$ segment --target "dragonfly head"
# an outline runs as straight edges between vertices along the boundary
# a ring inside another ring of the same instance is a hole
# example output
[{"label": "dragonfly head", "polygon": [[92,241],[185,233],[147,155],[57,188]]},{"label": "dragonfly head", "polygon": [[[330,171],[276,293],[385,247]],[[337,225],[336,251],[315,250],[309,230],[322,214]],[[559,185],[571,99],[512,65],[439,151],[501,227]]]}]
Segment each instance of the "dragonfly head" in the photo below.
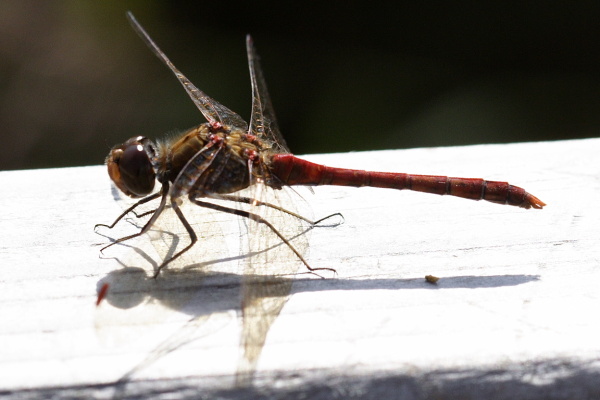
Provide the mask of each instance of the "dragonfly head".
[{"label": "dragonfly head", "polygon": [[156,174],[153,167],[152,162],[156,155],[155,145],[147,138],[142,136],[138,136],[130,139],[121,145],[113,147],[106,160],[109,175],[114,184],[126,195],[132,197],[143,197],[151,193],[154,187],[155,183]]}]

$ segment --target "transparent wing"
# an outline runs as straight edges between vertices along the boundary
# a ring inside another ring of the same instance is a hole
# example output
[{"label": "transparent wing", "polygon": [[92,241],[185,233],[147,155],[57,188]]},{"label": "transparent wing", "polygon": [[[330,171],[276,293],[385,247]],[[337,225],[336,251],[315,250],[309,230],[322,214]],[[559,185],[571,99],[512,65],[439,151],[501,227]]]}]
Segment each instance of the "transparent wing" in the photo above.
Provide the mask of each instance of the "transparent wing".
[{"label": "transparent wing", "polygon": [[247,131],[247,123],[237,114],[208,96],[189,81],[173,64],[154,42],[143,28],[137,21],[131,12],[127,12],[128,19],[132,27],[146,44],[164,64],[168,66],[180,82],[192,100],[207,120],[211,123],[220,122],[221,124],[234,126]]},{"label": "transparent wing", "polygon": [[262,139],[266,139],[271,142],[274,150],[278,153],[290,153],[287,145],[280,132],[274,111],[260,64],[258,55],[256,51],[251,36],[247,35],[246,40],[247,54],[251,79],[252,93],[253,98],[252,103],[252,113],[250,123],[250,132]]},{"label": "transparent wing", "polygon": [[[209,211],[184,200],[181,209],[200,239],[197,245],[163,270],[157,280],[151,277],[163,259],[189,242],[189,236],[171,209],[166,209],[146,235],[106,250],[104,257],[117,259],[116,269],[101,279],[98,285],[109,284],[108,293],[96,311],[95,320],[97,337],[101,345],[122,356],[121,362],[110,371],[119,382],[141,379],[161,379],[166,369],[175,376],[186,376],[193,374],[204,376],[215,373],[234,375],[237,363],[222,362],[217,368],[213,363],[201,358],[192,363],[171,363],[167,354],[206,354],[212,352],[215,343],[224,348],[239,346],[240,325],[238,318],[240,307],[240,293],[243,277],[240,265],[244,263],[239,246],[240,238],[237,218],[228,214]],[[116,238],[139,230],[150,215],[139,218],[132,214],[128,219],[110,231],[111,237]],[[146,208],[138,210],[138,215],[153,209],[157,205],[148,204]],[[129,203],[121,205],[127,209]]]},{"label": "transparent wing", "polygon": [[[246,219],[242,221],[249,233],[247,242],[249,258],[244,265],[244,279],[242,283],[242,324],[241,347],[242,352],[239,363],[237,378],[238,384],[245,385],[250,383],[271,326],[275,322],[289,298],[293,283],[302,264],[294,252],[266,225],[256,221]],[[299,219],[279,210],[259,205],[249,205],[249,211],[268,221],[304,257],[308,248],[308,231]],[[275,190],[259,182],[240,194],[254,197],[263,202],[274,204],[287,210],[297,212],[297,195],[289,189]]]},{"label": "transparent wing", "polygon": [[[163,355],[204,337],[217,335],[239,327],[231,318],[230,310],[240,310],[241,299],[242,328],[237,376],[239,385],[251,382],[260,355],[265,344],[268,332],[288,300],[295,275],[302,265],[296,256],[269,227],[251,220],[205,209],[183,199],[180,208],[198,235],[199,241],[193,248],[163,270],[157,279],[151,278],[160,262],[188,243],[189,236],[171,208],[166,208],[148,233],[138,238],[107,250],[105,256],[117,258],[121,265],[100,282],[110,284],[109,292],[97,311],[96,326],[101,341],[126,350],[132,354],[125,376],[144,374],[147,367],[161,364]],[[245,203],[211,199],[222,205],[247,210],[270,222],[299,252],[305,255],[308,245],[308,237],[302,224],[297,218],[273,208]],[[298,201],[296,193],[288,189],[274,190],[259,182],[238,194],[298,212]],[[137,217],[132,214],[109,232],[111,237],[118,238],[138,230],[150,216]],[[115,190],[120,206],[125,209],[131,205],[131,201]],[[154,209],[157,205],[153,201],[136,210],[138,215]],[[204,346],[202,340],[190,346]],[[207,366],[200,362],[197,369],[201,370]],[[142,342],[139,337],[148,338]]]},{"label": "transparent wing", "polygon": [[[160,362],[159,344],[165,345],[165,338],[186,326],[187,337],[174,335],[173,350],[200,337],[217,334],[221,330],[238,330],[238,324],[232,318],[231,311],[239,309],[239,294],[242,278],[238,260],[234,255],[240,252],[237,239],[238,223],[228,215],[200,208],[184,200],[180,207],[198,235],[199,243],[190,251],[163,270],[157,279],[151,278],[161,262],[189,242],[189,236],[170,207],[165,210],[147,234],[107,249],[102,257],[117,259],[116,269],[103,278],[98,285],[109,284],[108,294],[98,308],[95,317],[96,331],[101,342],[116,348],[128,349],[127,354],[136,354],[138,359],[122,364],[124,368],[136,365],[144,354],[156,356],[155,362]],[[137,217],[132,212],[112,230],[99,230],[99,233],[115,239],[138,231],[151,215]],[[125,209],[131,205],[131,199],[125,198],[115,189],[115,198],[120,206]],[[156,202],[151,202],[135,210],[138,216],[157,207]],[[209,319],[213,322],[207,325],[203,322]],[[141,337],[149,338],[142,342]]]},{"label": "transparent wing", "polygon": [[[258,360],[266,341],[267,334],[288,300],[294,279],[302,263],[292,249],[274,232],[272,228],[256,219],[241,220],[248,232],[247,249],[251,256],[244,265],[244,279],[242,283],[242,352],[239,364],[237,378],[238,384],[245,385],[251,383]],[[272,150],[279,153],[289,153],[286,143],[280,133],[257,53],[249,34],[246,40],[253,99],[250,132],[269,144]],[[303,225],[301,220],[286,212],[252,203],[246,208],[252,213],[269,222],[289,243],[300,255],[305,256],[308,248],[308,227]],[[299,205],[305,203],[290,187],[277,190],[267,187],[261,177],[268,176],[268,170],[250,172],[253,181],[249,188],[237,194],[266,203],[270,203],[288,211],[308,217],[307,209],[299,210]],[[265,164],[257,167],[266,169]]]}]

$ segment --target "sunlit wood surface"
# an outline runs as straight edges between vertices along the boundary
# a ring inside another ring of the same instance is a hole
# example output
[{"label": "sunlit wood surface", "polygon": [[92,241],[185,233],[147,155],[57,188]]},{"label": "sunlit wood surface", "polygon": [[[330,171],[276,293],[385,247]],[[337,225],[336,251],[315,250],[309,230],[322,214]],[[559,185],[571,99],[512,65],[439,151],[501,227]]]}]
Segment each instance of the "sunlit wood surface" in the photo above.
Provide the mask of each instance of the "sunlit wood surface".
[{"label": "sunlit wood surface", "polygon": [[[323,227],[311,230],[310,264],[337,269],[337,275],[319,279],[305,275],[295,277],[291,297],[270,329],[251,386],[236,384],[240,355],[239,276],[218,273],[198,283],[177,277],[177,270],[160,276],[156,281],[146,279],[141,269],[126,274],[117,259],[129,248],[110,248],[102,259],[98,249],[109,240],[93,232],[94,224],[111,222],[121,210],[114,202],[104,166],[0,172],[2,214],[0,226],[0,394],[7,398],[66,396],[120,398],[160,395],[195,398],[199,396],[307,398],[390,398],[400,393],[408,399],[443,398],[500,399],[591,398],[600,396],[600,290],[600,139],[406,150],[307,156],[311,160],[341,167],[504,180],[522,187],[548,204],[543,210],[529,210],[434,195],[369,188],[318,188],[307,199],[317,217],[340,211],[346,222],[338,227]],[[139,298],[128,297],[129,304],[95,304],[98,289],[106,277],[122,278],[118,287],[139,294]],[[426,281],[425,275],[440,277],[436,285]],[[183,290],[176,285],[186,283],[186,301],[180,301]],[[222,258],[236,257],[224,248]]]}]

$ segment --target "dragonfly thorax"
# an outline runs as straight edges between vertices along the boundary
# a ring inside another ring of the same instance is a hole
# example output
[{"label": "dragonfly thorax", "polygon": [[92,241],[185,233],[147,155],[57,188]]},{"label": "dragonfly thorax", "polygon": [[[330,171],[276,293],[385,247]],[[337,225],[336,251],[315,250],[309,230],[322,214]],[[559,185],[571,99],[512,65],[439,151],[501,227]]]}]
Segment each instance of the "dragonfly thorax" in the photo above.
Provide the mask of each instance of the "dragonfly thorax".
[{"label": "dragonfly thorax", "polygon": [[204,123],[185,132],[168,142],[160,144],[156,164],[157,179],[162,182],[169,181],[173,186],[170,193],[172,197],[177,197],[187,194],[191,194],[195,197],[204,197],[212,193],[221,194],[227,194],[246,188],[251,184],[250,171],[261,170],[260,165],[263,159],[257,155],[266,150],[262,147],[262,142],[242,129],[228,125]]}]

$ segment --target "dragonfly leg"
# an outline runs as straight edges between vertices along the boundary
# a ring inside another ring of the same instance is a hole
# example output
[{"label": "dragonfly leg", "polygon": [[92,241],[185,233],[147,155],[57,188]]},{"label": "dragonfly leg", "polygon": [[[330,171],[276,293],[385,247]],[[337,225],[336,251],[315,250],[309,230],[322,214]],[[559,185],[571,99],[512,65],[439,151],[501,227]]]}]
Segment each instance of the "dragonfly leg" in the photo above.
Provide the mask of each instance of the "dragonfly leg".
[{"label": "dragonfly leg", "polygon": [[[265,225],[285,243],[295,254],[305,266],[308,270],[312,272],[320,270],[327,270],[336,273],[335,269],[323,267],[323,268],[312,268],[305,259],[283,235],[268,221],[256,214],[246,211],[227,207],[191,198],[190,200],[199,206],[243,217]],[[281,209],[278,206],[273,206],[277,209]]]},{"label": "dragonfly leg", "polygon": [[268,207],[279,211],[287,214],[296,218],[304,221],[308,223],[312,226],[316,226],[321,222],[331,218],[337,216],[341,217],[342,222],[333,225],[336,226],[342,223],[344,219],[342,214],[338,212],[327,216],[316,221],[313,221],[301,215],[286,209],[270,203],[260,201],[249,197],[241,196],[222,195],[218,195],[213,198],[244,203],[252,205]]},{"label": "dragonfly leg", "polygon": [[[158,207],[150,219],[146,223],[138,233],[126,236],[116,240],[108,245],[99,250],[101,253],[106,249],[114,245],[142,235],[148,231],[156,221],[164,209],[168,192],[168,184],[166,184],[166,189],[164,185],[163,188],[160,192],[156,194],[143,199],[128,209],[122,214],[118,218],[112,225],[108,226],[108,228],[112,228],[120,219],[134,208],[141,204],[154,199],[161,195],[162,195],[161,201]],[[107,225],[99,224],[96,226],[105,226]]]},{"label": "dragonfly leg", "polygon": [[[141,213],[142,214],[137,214],[134,210],[133,214],[134,214],[136,218],[141,218],[146,216],[149,215],[153,214],[158,209],[153,209],[155,210],[151,210]],[[170,205],[165,205],[166,210],[167,209],[171,207]]]},{"label": "dragonfly leg", "polygon": [[197,236],[195,232],[183,214],[176,201],[174,198],[171,202],[171,206],[184,226],[190,237],[190,243],[184,248],[175,254],[170,258],[168,260],[164,260],[158,268],[153,276],[154,279],[156,279],[160,273],[161,270],[165,267],[171,262],[186,252],[198,241]]},{"label": "dragonfly leg", "polygon": [[[161,196],[161,191],[154,194],[146,197],[137,202],[127,209],[121,214],[117,218],[111,225],[103,224],[95,224],[94,229],[100,227],[105,227],[111,229],[126,215],[131,212],[136,208],[141,205],[156,199]],[[139,215],[134,212],[137,218],[139,218],[149,214],[157,211],[157,209],[150,211]]]}]

